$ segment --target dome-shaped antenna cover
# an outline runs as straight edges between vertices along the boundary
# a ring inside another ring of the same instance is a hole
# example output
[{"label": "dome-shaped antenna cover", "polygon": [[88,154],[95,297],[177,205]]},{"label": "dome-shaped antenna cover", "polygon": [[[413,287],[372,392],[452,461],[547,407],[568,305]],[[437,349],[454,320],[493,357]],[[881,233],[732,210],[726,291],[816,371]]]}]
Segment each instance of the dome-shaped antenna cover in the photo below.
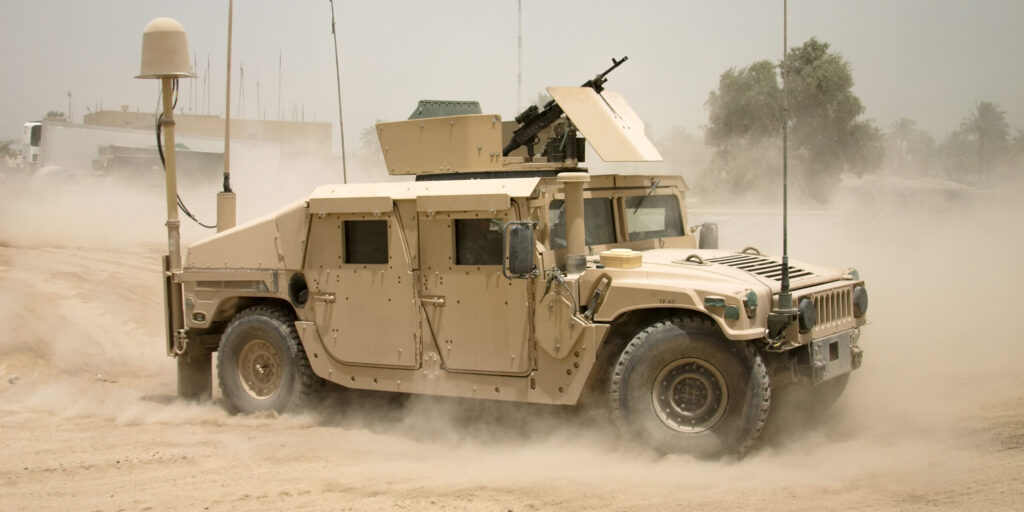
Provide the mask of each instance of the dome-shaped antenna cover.
[{"label": "dome-shaped antenna cover", "polygon": [[164,17],[152,20],[146,27],[143,33],[143,37],[140,74],[135,78],[191,77],[195,77],[191,67],[188,45],[185,31],[182,25],[176,20]]}]

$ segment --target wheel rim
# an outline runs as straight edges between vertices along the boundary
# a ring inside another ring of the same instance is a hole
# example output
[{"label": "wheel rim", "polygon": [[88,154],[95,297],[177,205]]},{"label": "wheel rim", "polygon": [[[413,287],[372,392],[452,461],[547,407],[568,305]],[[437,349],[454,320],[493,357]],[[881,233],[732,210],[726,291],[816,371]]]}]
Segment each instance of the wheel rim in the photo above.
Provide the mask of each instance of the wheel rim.
[{"label": "wheel rim", "polygon": [[252,398],[263,399],[271,397],[277,392],[281,385],[282,378],[280,358],[278,353],[270,343],[261,339],[253,339],[247,343],[241,352],[238,365],[239,377],[243,388]]},{"label": "wheel rim", "polygon": [[684,358],[669,363],[655,378],[652,393],[653,405],[658,416],[667,427],[680,432],[693,433],[703,432],[715,426],[725,413],[728,396],[728,392],[723,376],[714,366],[703,360],[692,358]]}]

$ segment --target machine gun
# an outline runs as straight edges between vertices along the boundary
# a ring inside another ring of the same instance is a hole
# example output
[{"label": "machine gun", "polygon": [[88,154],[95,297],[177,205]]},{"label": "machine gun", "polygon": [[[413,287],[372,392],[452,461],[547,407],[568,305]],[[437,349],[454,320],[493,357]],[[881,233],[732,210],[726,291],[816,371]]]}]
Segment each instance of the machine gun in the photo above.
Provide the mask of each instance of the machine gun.
[{"label": "machine gun", "polygon": [[[545,104],[541,111],[536,105],[532,105],[516,116],[515,121],[521,126],[514,132],[510,141],[503,149],[503,156],[507,156],[513,151],[526,144],[528,155],[532,158],[534,154],[534,146],[537,142],[537,134],[559,119],[564,112],[553,98]],[[589,87],[599,94],[604,90],[603,86],[607,79],[607,75],[627,60],[628,55],[619,60],[612,59],[613,65],[606,70],[584,83],[581,87]],[[573,140],[567,145],[568,157],[575,158],[575,141]],[[566,134],[574,138],[575,132],[574,128],[570,127]]]}]

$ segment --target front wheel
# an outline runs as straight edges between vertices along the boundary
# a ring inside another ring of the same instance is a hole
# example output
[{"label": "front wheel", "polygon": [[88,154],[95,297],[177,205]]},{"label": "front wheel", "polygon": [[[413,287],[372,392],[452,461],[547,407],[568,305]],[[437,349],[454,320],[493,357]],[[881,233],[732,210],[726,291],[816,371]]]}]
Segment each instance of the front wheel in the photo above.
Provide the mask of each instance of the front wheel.
[{"label": "front wheel", "polygon": [[726,340],[712,321],[700,318],[678,317],[655,323],[635,336],[619,356],[610,383],[610,396],[613,409],[626,431],[641,438],[662,452],[688,454],[700,457],[712,457],[730,454],[742,454],[758,439],[767,417],[772,398],[767,370],[759,355],[748,344]]},{"label": "front wheel", "polygon": [[323,381],[313,373],[296,331],[291,313],[283,308],[268,306],[256,306],[240,312],[230,323],[224,334],[219,348],[217,369],[220,388],[228,410],[233,413],[248,413],[272,410],[280,413],[300,409],[322,388]]}]

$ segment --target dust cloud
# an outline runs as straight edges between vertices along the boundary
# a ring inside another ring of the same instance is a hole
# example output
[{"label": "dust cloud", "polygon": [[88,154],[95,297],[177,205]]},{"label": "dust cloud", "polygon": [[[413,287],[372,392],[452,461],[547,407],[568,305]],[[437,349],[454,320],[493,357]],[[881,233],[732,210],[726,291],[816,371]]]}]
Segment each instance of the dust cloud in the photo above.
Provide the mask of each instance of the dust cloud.
[{"label": "dust cloud", "polygon": [[[999,190],[933,194],[865,195],[861,189],[841,196],[830,207],[794,205],[791,211],[790,257],[837,268],[857,267],[870,294],[869,323],[863,330],[864,366],[853,374],[845,395],[822,423],[773,417],[783,425],[743,460],[702,461],[683,456],[660,456],[615,432],[601,412],[569,408],[332,390],[317,411],[286,416],[229,416],[217,404],[195,405],[175,401],[174,362],[165,356],[159,262],[164,249],[162,193],[87,181],[60,185],[7,179],[0,190],[0,409],[7,453],[0,457],[5,478],[19,486],[4,491],[9,506],[55,508],[102,504],[94,490],[71,481],[92,467],[100,484],[120,490],[116,502],[180,510],[206,504],[221,509],[258,506],[364,510],[409,507],[420,509],[661,510],[695,505],[731,509],[909,508],[1010,508],[1024,480],[1023,344],[1014,327],[1024,275],[1017,266],[1024,247],[1024,206],[1013,199],[1024,187],[1015,182]],[[767,253],[781,252],[779,212],[718,207],[691,212],[695,221],[718,221],[723,247],[756,246]],[[281,197],[279,175],[248,180],[237,177],[241,220],[269,211],[309,191]],[[176,479],[191,482],[190,497],[162,499],[160,493],[176,494],[172,487],[130,489],[139,481]],[[48,495],[56,460],[64,460],[60,480],[90,498],[79,504],[73,496]],[[113,458],[137,463],[137,476],[105,469]],[[211,200],[193,208],[201,217],[212,218]],[[212,197],[212,192],[186,189],[182,197]],[[203,230],[187,227],[186,241],[203,236]],[[240,467],[252,470],[243,480],[233,476]]]}]

